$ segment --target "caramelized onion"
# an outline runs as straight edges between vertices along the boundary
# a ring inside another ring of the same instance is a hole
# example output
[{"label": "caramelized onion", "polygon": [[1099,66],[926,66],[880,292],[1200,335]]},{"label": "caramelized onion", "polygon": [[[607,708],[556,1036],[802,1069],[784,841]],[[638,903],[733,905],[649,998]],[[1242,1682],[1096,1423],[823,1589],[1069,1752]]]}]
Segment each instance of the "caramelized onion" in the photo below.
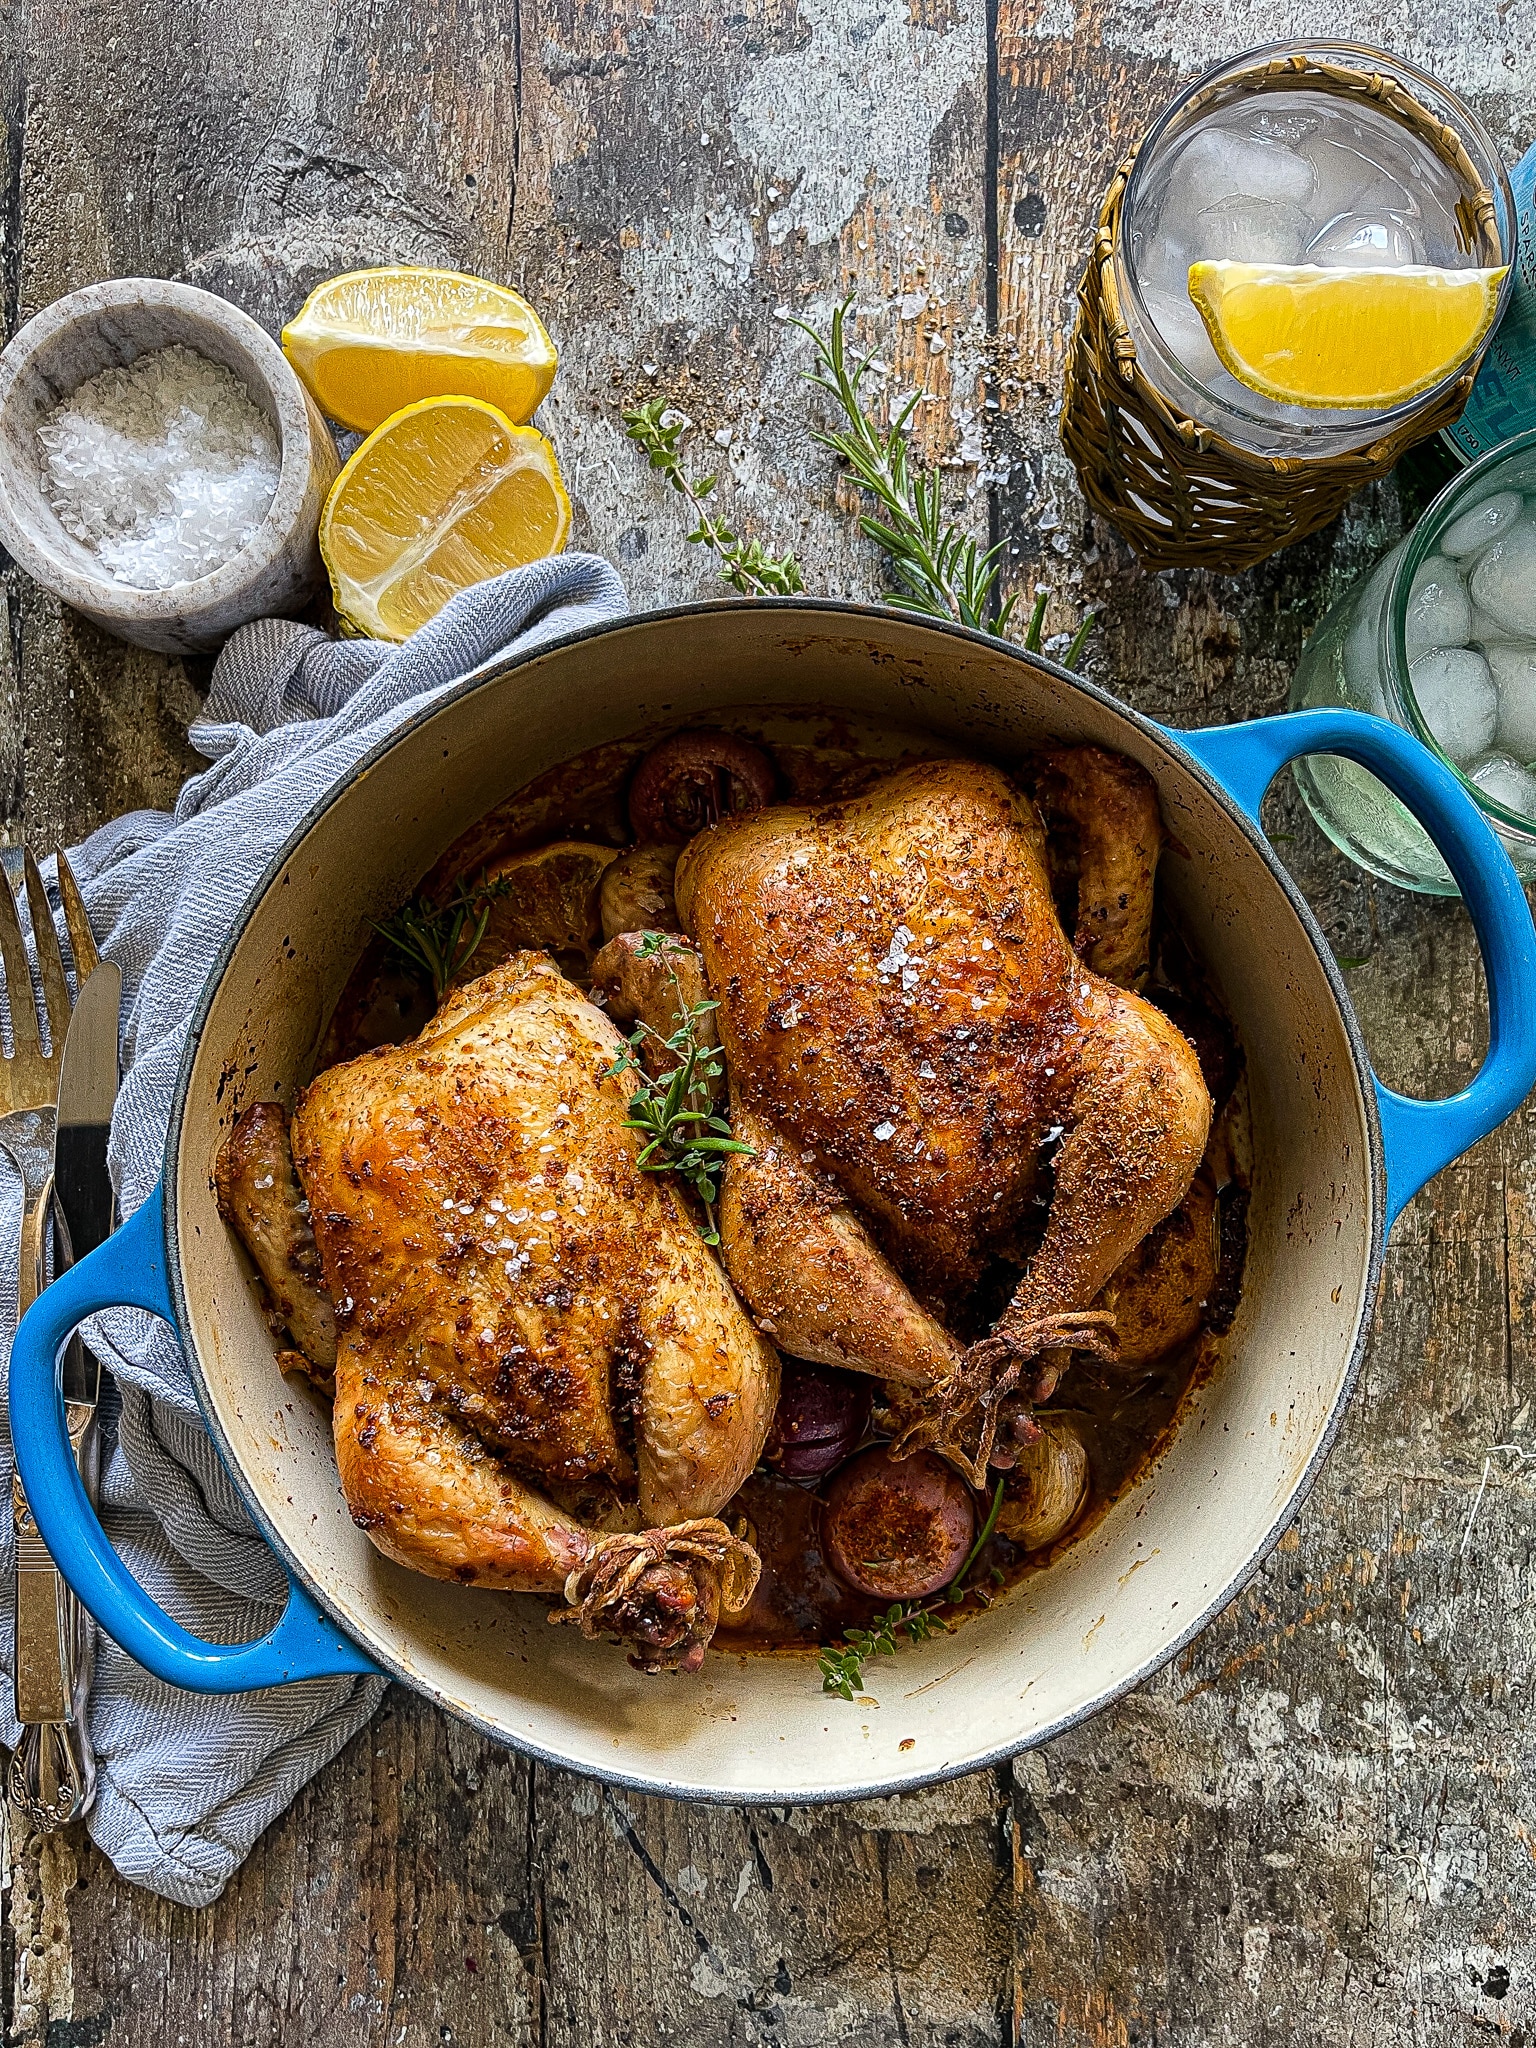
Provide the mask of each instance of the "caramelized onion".
[{"label": "caramelized onion", "polygon": [[786,1359],[775,1418],[764,1453],[765,1461],[787,1479],[822,1477],[850,1456],[862,1440],[868,1428],[874,1384],[866,1377]]},{"label": "caramelized onion", "polygon": [[1005,1496],[996,1526],[999,1532],[1028,1552],[1047,1548],[1059,1540],[1077,1519],[1087,1501],[1089,1489],[1089,1458],[1081,1435],[1072,1420],[1060,1415],[1042,1414],[1035,1417],[1040,1434],[1019,1448],[1015,1465],[1007,1477]]},{"label": "caramelized onion", "polygon": [[761,807],[772,799],[777,779],[773,765],[762,749],[729,734],[710,732],[678,733],[654,748],[639,764],[628,793],[629,816],[638,841],[682,843],[726,815]]}]

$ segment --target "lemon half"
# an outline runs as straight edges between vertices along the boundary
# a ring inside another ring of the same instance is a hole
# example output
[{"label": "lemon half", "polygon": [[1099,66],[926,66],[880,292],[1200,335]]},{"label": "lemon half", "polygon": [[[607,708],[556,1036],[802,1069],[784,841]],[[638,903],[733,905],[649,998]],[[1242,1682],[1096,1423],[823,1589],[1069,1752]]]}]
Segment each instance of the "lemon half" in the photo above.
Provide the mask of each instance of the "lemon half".
[{"label": "lemon half", "polygon": [[480,400],[456,396],[423,401],[398,411],[375,430],[346,463],[329,494],[320,519],[319,542],[340,616],[356,630],[370,637],[398,642],[432,617],[458,592],[478,582],[560,551],[569,533],[571,510],[553,448],[543,435]]},{"label": "lemon half", "polygon": [[403,407],[429,397],[456,394],[484,399],[518,423],[528,420],[549,389],[558,363],[555,347],[532,307],[516,291],[470,275],[428,268],[398,266],[341,274],[319,285],[281,335],[284,352],[324,413],[351,429],[369,432]]},{"label": "lemon half", "polygon": [[1223,366],[1249,389],[1277,401],[1308,407],[1386,410],[1436,386],[1473,353],[1492,325],[1506,268],[1459,270],[1412,266],[1393,269],[1344,269],[1202,260],[1189,267],[1189,290]]}]

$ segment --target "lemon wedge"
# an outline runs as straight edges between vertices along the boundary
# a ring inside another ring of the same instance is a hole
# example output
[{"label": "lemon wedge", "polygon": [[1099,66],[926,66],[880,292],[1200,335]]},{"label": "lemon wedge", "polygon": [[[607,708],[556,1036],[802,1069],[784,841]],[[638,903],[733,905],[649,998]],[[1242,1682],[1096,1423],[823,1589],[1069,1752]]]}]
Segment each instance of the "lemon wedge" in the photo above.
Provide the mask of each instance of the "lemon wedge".
[{"label": "lemon wedge", "polygon": [[528,420],[551,386],[557,363],[556,348],[532,307],[517,292],[469,274],[400,265],[334,276],[316,289],[281,334],[284,352],[324,413],[351,429],[369,432],[403,407],[426,398],[451,394],[482,398],[518,423]]},{"label": "lemon wedge", "polygon": [[319,526],[320,551],[330,576],[337,611],[355,631],[370,637],[398,642],[435,615],[450,598],[477,582],[560,551],[568,536],[571,510],[553,448],[543,435],[478,399],[456,396],[426,400],[397,411],[360,445],[341,471],[326,500]]},{"label": "lemon wedge", "polygon": [[558,842],[491,863],[483,879],[492,886],[485,935],[460,978],[474,978],[522,949],[553,952],[564,971],[590,980],[591,961],[603,943],[600,898],[601,874],[618,857],[615,849],[584,842]]},{"label": "lemon wedge", "polygon": [[1189,290],[1223,366],[1249,389],[1277,401],[1308,407],[1386,410],[1437,385],[1471,355],[1490,329],[1506,268],[1453,270],[1424,267],[1342,269],[1204,260],[1189,267]]}]

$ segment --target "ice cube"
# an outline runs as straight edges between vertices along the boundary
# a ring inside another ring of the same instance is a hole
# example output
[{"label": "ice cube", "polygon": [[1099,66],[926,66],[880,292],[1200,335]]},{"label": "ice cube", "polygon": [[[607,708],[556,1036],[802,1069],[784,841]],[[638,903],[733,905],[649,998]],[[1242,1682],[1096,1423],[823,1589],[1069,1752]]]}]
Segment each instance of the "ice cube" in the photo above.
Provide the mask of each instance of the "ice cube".
[{"label": "ice cube", "polygon": [[1527,636],[1536,638],[1536,523],[1522,517],[1491,543],[1479,557],[1471,577],[1470,590],[1479,610],[1490,615],[1505,631],[1505,637]]},{"label": "ice cube", "polygon": [[1373,151],[1380,150],[1381,142],[1352,122],[1332,122],[1327,132],[1305,138],[1296,148],[1314,173],[1310,212],[1320,228],[1344,214],[1374,213],[1385,208],[1406,218],[1415,218],[1419,209],[1406,185],[1377,161]]},{"label": "ice cube", "polygon": [[1156,291],[1181,297],[1187,296],[1188,272],[1192,258],[1187,244],[1166,233],[1161,233],[1150,239],[1144,253],[1138,256],[1135,268],[1144,292]]},{"label": "ice cube", "polygon": [[1290,202],[1236,194],[1205,209],[1197,216],[1192,244],[1200,259],[1291,264],[1299,258],[1308,224],[1304,211]]},{"label": "ice cube", "polygon": [[1412,582],[1405,623],[1405,636],[1410,664],[1420,652],[1430,648],[1464,647],[1470,637],[1471,609],[1467,591],[1454,564],[1435,554],[1422,563]]},{"label": "ice cube", "polygon": [[1504,753],[1492,753],[1470,770],[1469,780],[1494,802],[1523,819],[1529,819],[1536,825],[1536,775]]},{"label": "ice cube", "polygon": [[1492,640],[1485,645],[1484,652],[1499,702],[1497,737],[1499,748],[1522,762],[1536,761],[1536,646],[1524,641]]},{"label": "ice cube", "polygon": [[1457,763],[1468,762],[1492,746],[1499,723],[1500,699],[1490,674],[1489,664],[1480,653],[1464,648],[1447,646],[1422,654],[1410,665],[1410,683],[1423,721],[1444,754]]},{"label": "ice cube", "polygon": [[1524,505],[1519,492],[1505,491],[1491,496],[1458,517],[1442,534],[1439,552],[1457,561],[1474,555],[1514,525]]},{"label": "ice cube", "polygon": [[1339,215],[1306,245],[1305,261],[1324,267],[1399,267],[1423,263],[1423,242],[1412,222],[1385,209],[1374,214],[1348,213]]},{"label": "ice cube", "polygon": [[1146,290],[1143,295],[1147,310],[1166,345],[1197,383],[1208,384],[1221,373],[1221,366],[1199,312],[1185,292],[1182,297],[1169,293]]},{"label": "ice cube", "polygon": [[1321,116],[1296,105],[1289,97],[1277,104],[1273,99],[1261,101],[1254,107],[1245,110],[1245,124],[1264,137],[1292,146],[1318,130],[1321,125]]},{"label": "ice cube", "polygon": [[1305,209],[1312,194],[1315,174],[1309,160],[1279,142],[1242,135],[1227,129],[1208,126],[1192,137],[1173,164],[1159,219],[1164,231],[1184,240],[1195,216],[1222,200],[1238,196],[1286,202]]}]

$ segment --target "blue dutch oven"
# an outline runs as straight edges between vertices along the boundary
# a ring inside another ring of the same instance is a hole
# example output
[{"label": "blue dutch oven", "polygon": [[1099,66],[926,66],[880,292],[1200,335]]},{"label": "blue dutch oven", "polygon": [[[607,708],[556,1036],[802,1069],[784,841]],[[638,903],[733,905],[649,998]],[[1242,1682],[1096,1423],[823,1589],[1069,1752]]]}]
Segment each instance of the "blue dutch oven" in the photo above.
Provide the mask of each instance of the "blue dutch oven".
[{"label": "blue dutch oven", "polygon": [[[9,1393],[19,1467],[43,1534],[64,1575],[110,1636],[165,1681],[214,1693],[379,1668],[487,1732],[541,1758],[645,1790],[706,1799],[784,1803],[889,1793],[988,1764],[1077,1722],[1158,1668],[1240,1589],[1295,1514],[1331,1443],[1366,1345],[1387,1231],[1410,1196],[1517,1107],[1536,1079],[1536,934],[1510,861],[1454,775],[1400,729],[1351,712],[1304,713],[1194,734],[1166,730],[1053,664],[977,635],[880,610],[800,600],[697,607],[635,617],[514,660],[401,731],[297,827],[197,1000],[169,1130],[162,1188],[100,1249],[50,1287],[25,1318],[13,1350]],[[212,1162],[246,1102],[292,1096],[312,1070],[324,1023],[370,930],[458,834],[512,792],[587,749],[625,741],[633,753],[664,729],[736,721],[780,744],[816,739],[893,756],[909,743],[1010,762],[1042,738],[1100,743],[1139,760],[1157,781],[1171,837],[1161,882],[1217,982],[1245,1049],[1254,1138],[1249,1253],[1239,1314],[1165,1450],[1081,1541],[982,1615],[881,1670],[878,1707],[824,1699],[811,1657],[713,1654],[697,1680],[644,1681],[608,1647],[546,1625],[542,1603],[427,1580],[386,1562],[350,1522],[339,1492],[327,1414],[281,1379],[246,1263],[214,1207]],[[1257,824],[1261,799],[1278,770],[1300,755],[1333,752],[1369,768],[1421,819],[1458,881],[1483,950],[1492,1016],[1489,1054],[1470,1088],[1442,1102],[1415,1102],[1376,1081],[1331,953]],[[67,1446],[55,1359],[82,1317],[127,1303],[176,1326],[227,1469],[292,1580],[286,1612],[268,1635],[240,1646],[201,1642],[156,1608],[113,1553],[81,1489]]]}]

